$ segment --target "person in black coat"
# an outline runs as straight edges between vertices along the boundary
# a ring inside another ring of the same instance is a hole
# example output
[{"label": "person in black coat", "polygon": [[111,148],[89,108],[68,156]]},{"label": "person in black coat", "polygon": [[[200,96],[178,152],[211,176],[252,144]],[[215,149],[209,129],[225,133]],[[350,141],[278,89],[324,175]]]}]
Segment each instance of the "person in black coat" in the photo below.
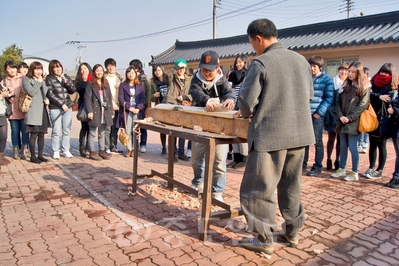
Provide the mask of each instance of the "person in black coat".
[{"label": "person in black coat", "polygon": [[[60,155],[60,147],[63,154],[66,158],[71,158],[73,157],[70,151],[70,133],[72,125],[72,106],[74,103],[69,95],[76,92],[76,89],[70,77],[64,73],[62,64],[57,60],[51,60],[49,64],[49,74],[46,78],[46,86],[48,87],[47,96],[50,102],[49,106],[52,129],[51,139],[54,159],[59,159]],[[61,148],[60,145],[60,138],[61,140]]]},{"label": "person in black coat", "polygon": [[[89,158],[94,160],[109,159],[111,158],[105,152],[105,137],[110,134],[110,128],[113,123],[112,117],[113,113],[112,104],[112,96],[109,85],[104,76],[104,69],[100,64],[96,64],[93,68],[93,72],[94,76],[92,81],[87,84],[84,97],[84,104],[90,120],[88,123],[89,127],[89,140],[88,138],[90,153]],[[99,154],[95,153],[94,140],[97,129],[98,131],[98,136]]]},{"label": "person in black coat", "polygon": [[[75,86],[79,95],[78,106],[81,109],[84,104],[84,96],[87,84],[92,80],[92,69],[88,63],[84,62],[79,65],[75,81]],[[79,152],[82,157],[86,157],[86,150],[88,150],[88,141],[87,143],[89,132],[89,126],[87,121],[81,121],[81,127],[79,135]]]}]

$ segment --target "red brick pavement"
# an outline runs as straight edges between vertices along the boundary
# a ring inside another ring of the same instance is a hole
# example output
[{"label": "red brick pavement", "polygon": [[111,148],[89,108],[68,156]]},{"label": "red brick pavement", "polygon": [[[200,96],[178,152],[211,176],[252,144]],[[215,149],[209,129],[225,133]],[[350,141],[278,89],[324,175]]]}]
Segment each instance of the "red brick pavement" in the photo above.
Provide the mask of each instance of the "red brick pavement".
[{"label": "red brick pavement", "polygon": [[[394,153],[392,144],[388,143],[389,151],[388,160],[383,178],[379,180],[368,180],[361,178],[357,183],[329,178],[330,172],[324,171],[321,177],[303,177],[302,200],[308,216],[305,225],[299,234],[301,244],[296,248],[290,248],[281,242],[278,231],[275,236],[275,252],[270,258],[248,251],[237,246],[237,240],[246,235],[244,218],[240,217],[212,222],[208,241],[200,242],[198,230],[199,200],[179,189],[172,191],[166,188],[166,182],[158,178],[141,180],[136,195],[128,195],[132,174],[132,158],[115,155],[108,161],[97,162],[79,157],[77,147],[80,124],[74,120],[71,143],[75,157],[70,159],[63,158],[38,165],[23,161],[12,160],[10,165],[2,166],[0,177],[0,265],[230,265],[399,265],[399,191],[384,187],[394,169]],[[139,173],[148,173],[152,169],[167,172],[166,157],[160,155],[159,134],[149,131],[147,153],[139,155]],[[225,201],[235,207],[239,206],[239,187],[243,171],[229,169]],[[175,167],[176,178],[188,184],[192,177],[192,170],[189,162],[178,162]],[[367,170],[368,165],[367,155],[361,154],[360,172]],[[48,133],[45,150],[47,156],[52,157]],[[10,142],[5,155],[11,155]],[[277,209],[279,224],[283,222]],[[314,251],[323,252],[317,255]]]}]

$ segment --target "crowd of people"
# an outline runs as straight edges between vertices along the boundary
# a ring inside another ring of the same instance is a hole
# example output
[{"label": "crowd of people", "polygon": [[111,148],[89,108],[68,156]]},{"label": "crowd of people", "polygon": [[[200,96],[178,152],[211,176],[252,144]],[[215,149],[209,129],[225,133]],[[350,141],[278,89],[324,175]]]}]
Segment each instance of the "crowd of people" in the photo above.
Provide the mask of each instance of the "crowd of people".
[{"label": "crowd of people", "polygon": [[[344,62],[338,67],[336,76],[332,78],[323,71],[324,59],[316,54],[307,60],[302,56],[285,48],[277,39],[277,31],[272,21],[261,19],[251,23],[247,30],[249,40],[257,56],[251,63],[246,55],[238,55],[231,70],[226,75],[222,72],[218,53],[209,50],[202,54],[197,72],[191,75],[187,72],[187,61],[177,58],[172,69],[166,73],[161,65],[153,65],[152,78],[148,80],[140,60],[135,59],[130,62],[123,77],[116,73],[116,61],[111,58],[106,59],[103,65],[97,64],[92,67],[87,63],[80,64],[74,81],[64,73],[62,64],[57,60],[50,60],[48,74],[44,76],[43,64],[36,61],[29,65],[7,61],[4,66],[6,77],[1,81],[2,89],[0,96],[0,163],[5,165],[11,162],[4,155],[10,122],[13,159],[26,159],[30,152],[30,162],[38,164],[49,160],[43,156],[45,135],[51,127],[51,145],[54,159],[74,157],[70,151],[70,135],[72,119],[72,107],[76,100],[79,107],[86,110],[88,119],[80,121],[81,127],[79,134],[79,155],[94,160],[109,160],[113,153],[118,153],[118,131],[123,129],[130,138],[126,146],[125,157],[133,157],[134,121],[145,117],[145,111],[149,106],[164,103],[177,105],[205,107],[210,112],[221,106],[236,110],[244,118],[250,118],[247,143],[232,144],[232,162],[226,163],[230,151],[227,144],[217,144],[213,168],[212,197],[223,202],[223,193],[226,186],[226,168],[245,168],[240,191],[240,202],[250,229],[258,233],[258,237],[241,239],[239,243],[246,249],[273,254],[273,232],[277,227],[275,216],[276,202],[274,192],[276,188],[280,210],[285,221],[283,238],[294,248],[298,243],[297,232],[303,226],[305,217],[300,198],[301,175],[305,172],[309,176],[318,176],[322,174],[324,156],[323,131],[328,131],[326,171],[334,171],[330,176],[348,181],[358,181],[359,152],[368,153],[370,166],[363,176],[370,179],[381,178],[387,158],[387,140],[392,137],[396,156],[395,170],[387,187],[399,189],[399,98],[397,94],[399,79],[394,64],[386,63],[369,79],[368,70],[359,62]],[[175,160],[191,161],[194,174],[191,187],[201,192],[204,185],[205,154],[206,146],[200,143],[188,141],[184,139],[174,140]],[[370,104],[380,117],[385,109],[390,115],[390,135],[382,135],[380,127],[368,133],[358,131],[359,117]],[[30,109],[22,113],[19,103],[21,91],[30,96]],[[146,153],[147,131],[141,128],[139,152]],[[308,172],[309,145],[315,145],[314,163]],[[167,151],[165,134],[160,134],[161,155],[165,155]],[[349,150],[351,154],[352,166],[351,172],[346,170]],[[97,135],[98,148],[94,147]],[[334,164],[332,157],[335,145]]]}]

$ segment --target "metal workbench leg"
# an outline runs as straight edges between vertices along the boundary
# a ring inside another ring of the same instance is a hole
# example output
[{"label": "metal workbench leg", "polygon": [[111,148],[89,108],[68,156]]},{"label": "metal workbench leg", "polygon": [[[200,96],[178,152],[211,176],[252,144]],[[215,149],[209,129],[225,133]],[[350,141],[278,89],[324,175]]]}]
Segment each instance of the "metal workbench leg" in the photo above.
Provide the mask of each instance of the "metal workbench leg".
[{"label": "metal workbench leg", "polygon": [[138,173],[137,175],[138,167],[138,154],[139,146],[139,136],[138,134],[134,134],[134,138],[133,142],[134,146],[134,149],[133,154],[134,152],[133,161],[133,169],[132,188],[132,193],[136,193],[137,187]]}]

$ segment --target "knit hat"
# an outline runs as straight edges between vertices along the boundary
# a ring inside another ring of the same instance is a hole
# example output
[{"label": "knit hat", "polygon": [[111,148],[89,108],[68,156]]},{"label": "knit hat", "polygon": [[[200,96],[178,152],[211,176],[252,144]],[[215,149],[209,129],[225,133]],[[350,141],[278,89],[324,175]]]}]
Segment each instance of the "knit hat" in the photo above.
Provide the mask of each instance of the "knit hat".
[{"label": "knit hat", "polygon": [[186,60],[182,59],[177,59],[174,64],[175,69],[176,68],[187,67],[187,63]]},{"label": "knit hat", "polygon": [[205,68],[211,70],[215,70],[219,65],[219,56],[216,52],[212,51],[207,51],[202,54],[199,66],[199,68]]}]

